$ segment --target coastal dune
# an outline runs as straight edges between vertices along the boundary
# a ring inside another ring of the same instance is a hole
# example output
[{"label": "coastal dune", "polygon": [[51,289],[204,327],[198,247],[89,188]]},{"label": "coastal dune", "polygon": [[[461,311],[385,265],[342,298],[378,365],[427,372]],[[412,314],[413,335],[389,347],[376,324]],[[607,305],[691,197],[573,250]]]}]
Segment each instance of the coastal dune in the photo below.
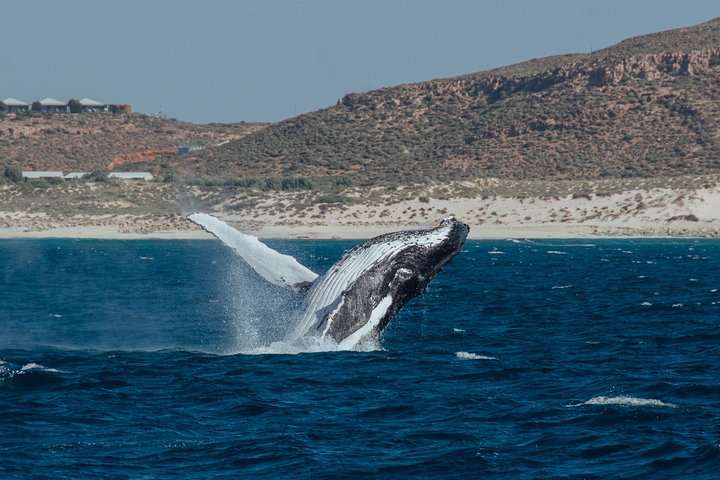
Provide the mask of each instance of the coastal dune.
[{"label": "coastal dune", "polygon": [[[436,185],[413,190],[401,189],[397,191],[349,189],[333,202],[321,201],[320,193],[304,192],[277,192],[258,194],[252,203],[245,200],[246,191],[214,202],[211,197],[219,192],[199,191],[184,192],[198,196],[195,209],[218,216],[243,231],[265,238],[363,239],[391,231],[431,227],[448,215],[454,215],[471,225],[470,238],[577,238],[600,237],[720,237],[720,186],[715,177],[694,177],[692,182],[668,181],[659,182],[662,186],[618,185],[602,181],[569,183],[559,190],[548,190],[536,195],[531,194],[539,185],[529,183],[507,185],[497,181],[486,180],[479,184]],[[84,238],[176,238],[199,239],[211,237],[183,216],[178,205],[158,212],[133,203],[131,212],[116,208],[106,213],[75,213],[67,215],[48,206],[19,210],[10,203],[0,207],[0,238],[36,238],[59,237]]]}]

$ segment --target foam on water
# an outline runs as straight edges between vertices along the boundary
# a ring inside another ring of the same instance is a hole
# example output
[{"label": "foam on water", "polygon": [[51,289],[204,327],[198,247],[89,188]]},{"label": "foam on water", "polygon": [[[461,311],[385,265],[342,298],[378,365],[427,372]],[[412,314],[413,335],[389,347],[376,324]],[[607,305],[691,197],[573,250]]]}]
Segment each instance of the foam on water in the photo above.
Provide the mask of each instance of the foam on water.
[{"label": "foam on water", "polygon": [[227,355],[294,355],[306,353],[342,352],[350,351],[363,352],[378,351],[382,350],[380,343],[378,338],[368,337],[364,337],[362,342],[349,346],[339,345],[330,338],[310,337],[288,341],[279,341],[273,342],[267,345],[244,350],[230,351],[226,352]]},{"label": "foam on water", "polygon": [[460,351],[455,353],[456,357],[461,360],[497,360],[496,357],[480,355],[470,352]]},{"label": "foam on water", "polygon": [[617,396],[613,397],[603,396],[598,396],[592,398],[589,400],[580,404],[567,405],[571,407],[576,407],[585,405],[589,406],[596,405],[594,406],[613,405],[635,407],[654,407],[677,408],[677,404],[663,402],[663,401],[655,399],[650,399],[627,396]]}]

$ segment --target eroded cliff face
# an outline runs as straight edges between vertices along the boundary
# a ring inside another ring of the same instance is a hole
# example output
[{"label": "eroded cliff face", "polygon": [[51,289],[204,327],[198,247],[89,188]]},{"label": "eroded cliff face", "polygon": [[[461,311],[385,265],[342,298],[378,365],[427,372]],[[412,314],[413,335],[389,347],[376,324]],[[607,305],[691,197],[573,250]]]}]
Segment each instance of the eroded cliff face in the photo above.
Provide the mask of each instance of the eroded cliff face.
[{"label": "eroded cliff face", "polygon": [[[720,47],[700,51],[637,55],[626,58],[602,58],[571,62],[530,75],[487,75],[482,73],[458,78],[437,80],[416,84],[409,84],[389,89],[383,89],[365,94],[348,94],[338,101],[338,105],[354,108],[370,107],[379,108],[385,107],[420,106],[429,102],[450,97],[460,100],[470,100],[484,95],[489,103],[519,92],[536,93],[564,84],[579,88],[606,87],[620,84],[635,78],[651,82],[668,75],[692,76],[697,75],[717,75],[720,70]],[[384,98],[383,93],[391,94],[393,98]]]}]

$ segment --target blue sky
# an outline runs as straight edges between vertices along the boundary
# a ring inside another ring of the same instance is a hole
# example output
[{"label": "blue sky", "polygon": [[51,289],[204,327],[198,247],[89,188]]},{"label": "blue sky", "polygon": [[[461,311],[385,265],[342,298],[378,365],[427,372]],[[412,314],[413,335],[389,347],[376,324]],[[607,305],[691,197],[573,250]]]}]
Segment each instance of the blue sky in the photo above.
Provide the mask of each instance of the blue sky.
[{"label": "blue sky", "polygon": [[574,0],[539,1],[525,0],[474,1],[470,0],[233,0],[0,0],[3,26],[0,30],[0,98],[13,97],[30,101],[50,96],[61,100],[88,97],[109,103],[131,103],[136,111],[163,114],[192,122],[274,121],[332,105],[346,93],[473,72],[544,56],[600,49],[632,36],[699,23],[720,16],[720,2],[714,1]]}]

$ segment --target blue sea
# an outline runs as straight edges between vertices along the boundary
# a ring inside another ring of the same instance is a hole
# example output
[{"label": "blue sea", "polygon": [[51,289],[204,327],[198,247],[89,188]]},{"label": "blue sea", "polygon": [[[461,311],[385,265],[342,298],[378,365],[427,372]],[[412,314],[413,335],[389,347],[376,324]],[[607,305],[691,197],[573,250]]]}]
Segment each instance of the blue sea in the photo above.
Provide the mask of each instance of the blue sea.
[{"label": "blue sea", "polygon": [[[390,323],[377,350],[368,352],[284,351],[280,341],[296,299],[264,283],[231,252],[216,241],[109,241],[57,239],[0,241],[0,479],[120,479],[355,478],[612,479],[720,479],[720,240],[467,241],[463,251]],[[356,242],[345,241],[275,241],[270,245],[322,273]]]}]

